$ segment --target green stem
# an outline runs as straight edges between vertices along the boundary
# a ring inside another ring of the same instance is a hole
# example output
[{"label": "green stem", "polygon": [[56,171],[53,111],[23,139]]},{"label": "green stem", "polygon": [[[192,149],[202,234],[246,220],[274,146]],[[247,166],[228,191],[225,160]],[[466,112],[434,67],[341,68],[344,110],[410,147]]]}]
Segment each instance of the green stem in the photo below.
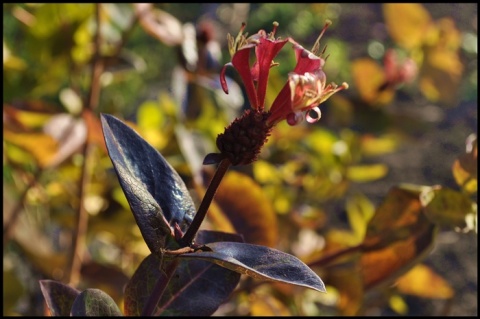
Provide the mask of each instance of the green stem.
[{"label": "green stem", "polygon": [[190,246],[192,243],[207,213],[210,205],[213,199],[217,189],[221,181],[231,164],[230,159],[223,159],[220,163],[206,191],[205,195],[193,220],[190,226],[187,231],[184,235],[179,242],[182,247]]}]

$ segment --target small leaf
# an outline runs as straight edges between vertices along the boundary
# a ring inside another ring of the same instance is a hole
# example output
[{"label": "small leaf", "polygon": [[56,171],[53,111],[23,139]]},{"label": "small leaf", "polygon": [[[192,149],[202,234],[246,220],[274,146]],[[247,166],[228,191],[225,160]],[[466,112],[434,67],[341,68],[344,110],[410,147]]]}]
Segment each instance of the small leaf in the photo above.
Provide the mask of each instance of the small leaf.
[{"label": "small leaf", "polygon": [[74,302],[76,298],[80,295],[80,291],[73,288],[60,282],[52,280],[40,280],[40,286],[41,290],[52,316],[70,316],[71,309]]},{"label": "small leaf", "polygon": [[473,229],[469,229],[468,219],[477,214],[477,207],[476,203],[472,202],[468,196],[463,193],[450,189],[439,186],[424,189],[420,195],[420,200],[424,209],[425,215],[429,218],[431,222],[446,227],[452,227],[464,231],[475,230]]},{"label": "small leaf", "polygon": [[120,310],[113,299],[107,294],[101,290],[89,288],[83,291],[75,300],[72,307],[71,316],[124,316]]},{"label": "small leaf", "polygon": [[183,232],[189,226],[195,213],[194,203],[182,179],[169,163],[165,160],[161,154],[151,146],[132,129],[111,115],[102,114],[101,119],[108,151],[130,206],[144,238],[151,251],[155,253],[166,246],[173,234],[171,228],[178,224]]},{"label": "small leaf", "polygon": [[361,257],[361,266],[365,288],[369,289],[378,284],[390,282],[410,269],[431,250],[434,237],[437,231],[435,225],[429,221],[423,212],[418,194],[395,186],[389,192],[382,204],[378,207],[373,217],[368,224],[366,236],[363,245],[363,253]]},{"label": "small leaf", "polygon": [[136,3],[134,6],[136,13],[139,19],[140,24],[145,31],[165,44],[171,46],[177,45],[181,44],[183,38],[182,25],[178,19],[166,12],[159,9],[154,9],[152,4],[142,3]]},{"label": "small leaf", "polygon": [[373,60],[369,58],[361,58],[352,62],[352,73],[355,86],[363,101],[373,106],[385,105],[391,102],[394,96],[395,91],[391,88],[388,88],[384,90],[378,90],[384,83],[386,78],[382,67]]},{"label": "small leaf", "polygon": [[454,296],[454,292],[448,282],[436,273],[429,267],[423,264],[419,264],[397,280],[396,287],[401,293],[417,296],[423,298],[445,299],[449,299]]},{"label": "small leaf", "polygon": [[280,251],[275,249],[253,244],[228,242],[216,242],[206,245],[213,251],[199,251],[192,253],[180,255],[179,258],[196,259],[200,259],[208,261],[242,274],[250,276],[257,279],[276,281],[306,287],[322,292],[326,292],[324,284],[317,274],[295,256]]},{"label": "small leaf", "polygon": [[349,180],[356,182],[368,182],[376,180],[384,177],[388,172],[388,167],[384,164],[374,164],[370,165],[357,165],[349,166],[346,173]]},{"label": "small leaf", "polygon": [[466,153],[457,158],[454,163],[452,167],[452,172],[457,184],[469,193],[473,193],[477,192],[478,176],[478,171],[477,167],[478,163],[478,153],[477,138],[476,134],[472,134],[467,137],[466,146]]}]

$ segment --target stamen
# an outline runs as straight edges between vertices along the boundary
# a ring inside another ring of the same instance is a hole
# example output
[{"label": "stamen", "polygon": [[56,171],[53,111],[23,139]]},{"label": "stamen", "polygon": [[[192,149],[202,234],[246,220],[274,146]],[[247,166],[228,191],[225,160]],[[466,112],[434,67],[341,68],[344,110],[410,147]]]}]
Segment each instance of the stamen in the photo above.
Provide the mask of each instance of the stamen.
[{"label": "stamen", "polygon": [[[319,47],[319,43],[323,35],[328,27],[332,24],[331,20],[327,19],[323,28],[319,36],[313,46],[311,52],[318,56]],[[322,53],[323,55],[323,52]]]}]

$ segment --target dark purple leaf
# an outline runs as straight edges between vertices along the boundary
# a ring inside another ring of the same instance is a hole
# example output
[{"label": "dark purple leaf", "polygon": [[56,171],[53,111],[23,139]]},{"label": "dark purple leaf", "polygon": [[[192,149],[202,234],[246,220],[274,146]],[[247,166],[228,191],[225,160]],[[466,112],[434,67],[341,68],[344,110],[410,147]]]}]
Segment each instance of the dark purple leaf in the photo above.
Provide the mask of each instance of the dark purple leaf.
[{"label": "dark purple leaf", "polygon": [[69,316],[73,304],[75,299],[81,292],[67,285],[57,281],[51,280],[40,280],[40,286],[41,290],[52,316]]},{"label": "dark purple leaf", "polygon": [[71,316],[124,316],[120,310],[113,299],[107,294],[101,290],[97,289],[90,289],[90,288],[83,291],[75,300],[72,307]]},{"label": "dark purple leaf", "polygon": [[[159,307],[156,311],[164,315],[199,316],[211,316],[234,290],[240,279],[240,274],[206,261],[196,260],[182,260],[173,275],[164,294],[160,300]],[[125,291],[125,315],[141,315],[143,308],[155,286],[157,279],[161,277],[160,266],[160,258],[155,255],[149,255],[141,264],[127,285]],[[242,241],[241,235],[201,230],[196,237],[196,243],[201,245],[216,240],[227,239],[233,241]]]},{"label": "dark purple leaf", "polygon": [[232,270],[258,279],[278,281],[290,284],[302,286],[324,292],[326,292],[324,284],[315,272],[295,256],[270,248],[263,246],[244,243],[230,242],[217,242],[206,245],[213,251],[199,251],[192,253],[180,255],[179,258],[192,259],[202,259]]},{"label": "dark purple leaf", "polygon": [[152,252],[157,253],[161,248],[165,248],[173,235],[172,228],[177,222],[182,231],[186,231],[192,220],[195,213],[195,207],[190,195],[182,179],[161,154],[146,142],[141,136],[128,126],[116,118],[110,115],[102,114],[101,117],[104,135],[109,155],[113,163],[122,187],[135,217],[137,223],[148,246]]}]

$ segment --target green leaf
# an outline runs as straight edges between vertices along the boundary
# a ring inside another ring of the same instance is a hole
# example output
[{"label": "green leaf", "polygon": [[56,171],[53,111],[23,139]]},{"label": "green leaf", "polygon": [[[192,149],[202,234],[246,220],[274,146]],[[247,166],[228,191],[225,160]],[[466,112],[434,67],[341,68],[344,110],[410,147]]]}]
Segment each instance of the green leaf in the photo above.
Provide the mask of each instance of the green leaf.
[{"label": "green leaf", "polygon": [[458,230],[465,232],[472,230],[476,231],[476,222],[472,225],[468,220],[476,220],[477,210],[477,204],[471,201],[469,197],[465,194],[451,189],[439,186],[427,188],[420,194],[420,200],[424,209],[425,215],[429,218],[431,222],[444,227],[452,227]]},{"label": "green leaf", "polygon": [[120,310],[113,299],[107,294],[101,290],[89,288],[83,291],[75,300],[72,307],[71,316],[124,316]]}]

